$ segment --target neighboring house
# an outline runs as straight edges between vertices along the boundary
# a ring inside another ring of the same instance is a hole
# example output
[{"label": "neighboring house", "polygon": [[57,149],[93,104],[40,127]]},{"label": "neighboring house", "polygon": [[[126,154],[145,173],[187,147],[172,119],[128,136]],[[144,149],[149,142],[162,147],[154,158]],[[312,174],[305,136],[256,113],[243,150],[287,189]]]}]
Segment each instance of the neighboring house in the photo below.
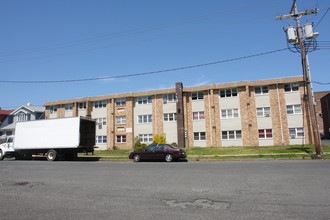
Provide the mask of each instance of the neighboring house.
[{"label": "neighboring house", "polygon": [[101,149],[114,149],[114,146],[121,149],[131,149],[134,144],[134,138],[139,136],[141,143],[150,144],[153,140],[153,135],[158,134],[164,135],[168,143],[176,142],[180,147],[201,147],[210,146],[219,147],[242,146],[254,146],[307,144],[311,143],[312,132],[307,127],[306,117],[302,100],[304,96],[303,76],[251,81],[245,81],[190,87],[183,87],[181,82],[176,83],[175,88],[129,93],[114,94],[101,96],[80,98],[48,102],[43,105],[46,107],[45,118],[56,118],[78,116],[90,117],[97,120],[96,145]]},{"label": "neighboring house", "polygon": [[27,105],[23,105],[16,109],[17,110],[11,110],[13,111],[9,114],[7,116],[3,122],[0,127],[0,134],[5,135],[14,135],[15,133],[15,127],[17,122],[20,121],[26,121],[44,119],[44,114],[45,108],[43,107],[38,107],[34,106],[29,103]]},{"label": "neighboring house", "polygon": [[323,91],[321,92],[314,92],[314,97],[316,105],[315,106],[315,111],[318,125],[319,131],[319,132],[324,134],[325,132],[324,128],[323,117],[322,106],[321,99],[330,93],[330,91]]},{"label": "neighboring house", "polygon": [[[0,107],[0,127],[3,126],[7,125],[9,120],[9,114],[15,110],[2,110]],[[5,141],[6,137],[5,135],[4,137],[4,133],[0,130],[0,143],[3,143]]]}]

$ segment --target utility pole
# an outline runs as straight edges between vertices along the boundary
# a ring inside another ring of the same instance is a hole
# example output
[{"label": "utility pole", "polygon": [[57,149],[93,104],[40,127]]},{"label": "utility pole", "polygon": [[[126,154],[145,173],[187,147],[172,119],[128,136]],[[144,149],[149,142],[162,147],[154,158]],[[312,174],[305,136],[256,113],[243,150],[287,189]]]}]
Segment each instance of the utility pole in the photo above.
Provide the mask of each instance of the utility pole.
[{"label": "utility pole", "polygon": [[[275,20],[280,20],[290,18],[294,18],[296,22],[296,30],[292,26],[286,29],[288,41],[289,43],[293,43],[299,52],[300,50],[303,73],[304,84],[306,93],[304,99],[308,108],[308,112],[306,112],[306,116],[308,121],[311,126],[312,134],[314,142],[316,154],[317,156],[321,154],[321,145],[320,136],[317,123],[313,97],[311,86],[311,77],[310,77],[307,54],[309,48],[311,44],[308,45],[306,49],[305,43],[301,25],[300,22],[300,17],[311,14],[315,14],[320,10],[318,9],[307,10],[302,12],[298,12],[296,0],[294,0],[290,12],[290,14],[286,15],[277,16]],[[306,33],[306,27],[305,30],[305,38],[311,42],[318,36],[318,33],[313,34],[309,33]]]}]

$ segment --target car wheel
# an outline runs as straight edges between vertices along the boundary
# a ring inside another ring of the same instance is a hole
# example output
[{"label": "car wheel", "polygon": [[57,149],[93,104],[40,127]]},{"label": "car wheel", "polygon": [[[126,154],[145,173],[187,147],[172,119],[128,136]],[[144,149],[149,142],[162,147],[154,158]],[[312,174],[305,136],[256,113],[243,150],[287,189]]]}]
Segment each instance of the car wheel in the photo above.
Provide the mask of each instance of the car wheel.
[{"label": "car wheel", "polygon": [[133,161],[136,162],[140,162],[141,160],[141,158],[139,154],[135,154],[133,157]]},{"label": "car wheel", "polygon": [[50,161],[55,161],[56,160],[58,155],[57,154],[56,150],[49,150],[47,153],[47,160]]},{"label": "car wheel", "polygon": [[3,160],[4,158],[4,156],[2,150],[0,148],[0,160]]},{"label": "car wheel", "polygon": [[166,154],[165,157],[165,161],[168,162],[172,162],[173,160],[173,156],[170,154]]}]

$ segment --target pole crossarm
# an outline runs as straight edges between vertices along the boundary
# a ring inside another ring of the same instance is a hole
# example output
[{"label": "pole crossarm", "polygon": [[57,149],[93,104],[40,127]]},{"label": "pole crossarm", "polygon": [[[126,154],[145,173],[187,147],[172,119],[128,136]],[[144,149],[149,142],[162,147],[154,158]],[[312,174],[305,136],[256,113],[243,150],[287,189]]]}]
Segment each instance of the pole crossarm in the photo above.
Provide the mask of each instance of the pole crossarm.
[{"label": "pole crossarm", "polygon": [[310,10],[307,10],[302,12],[291,14],[285,15],[281,15],[276,17],[276,20],[281,20],[289,18],[293,18],[300,17],[306,15],[314,14],[318,13],[319,9],[314,9]]}]

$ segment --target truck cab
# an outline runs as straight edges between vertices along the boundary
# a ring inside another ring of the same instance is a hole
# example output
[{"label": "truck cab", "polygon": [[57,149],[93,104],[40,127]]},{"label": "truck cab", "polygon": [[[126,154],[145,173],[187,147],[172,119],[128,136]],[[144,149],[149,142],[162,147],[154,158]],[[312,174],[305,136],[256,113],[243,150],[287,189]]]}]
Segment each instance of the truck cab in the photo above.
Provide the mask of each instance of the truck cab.
[{"label": "truck cab", "polygon": [[4,157],[8,157],[12,156],[13,153],[14,155],[14,151],[15,151],[13,147],[14,140],[14,136],[12,135],[13,136],[8,136],[6,139],[5,143],[2,143],[0,146],[0,160],[4,159]]}]

